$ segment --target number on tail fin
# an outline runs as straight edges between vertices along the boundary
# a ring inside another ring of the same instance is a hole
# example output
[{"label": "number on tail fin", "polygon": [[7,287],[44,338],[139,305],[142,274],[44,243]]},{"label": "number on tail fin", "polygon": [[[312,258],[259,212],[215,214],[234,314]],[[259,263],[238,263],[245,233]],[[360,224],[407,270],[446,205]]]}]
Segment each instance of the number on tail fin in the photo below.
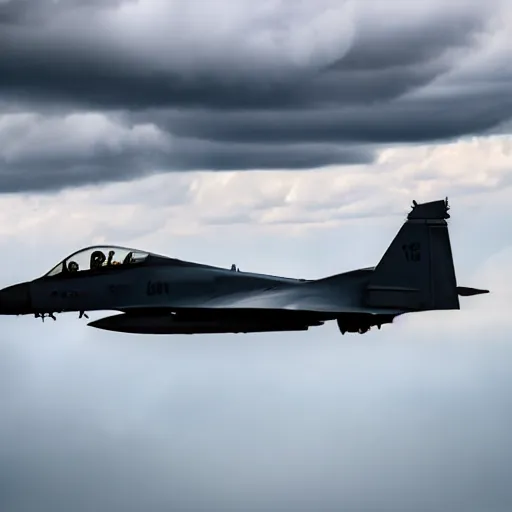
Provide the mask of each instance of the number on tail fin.
[{"label": "number on tail fin", "polygon": [[402,245],[402,249],[404,253],[406,261],[411,262],[417,262],[421,261],[421,244],[417,242],[412,242],[414,243],[406,244]]}]

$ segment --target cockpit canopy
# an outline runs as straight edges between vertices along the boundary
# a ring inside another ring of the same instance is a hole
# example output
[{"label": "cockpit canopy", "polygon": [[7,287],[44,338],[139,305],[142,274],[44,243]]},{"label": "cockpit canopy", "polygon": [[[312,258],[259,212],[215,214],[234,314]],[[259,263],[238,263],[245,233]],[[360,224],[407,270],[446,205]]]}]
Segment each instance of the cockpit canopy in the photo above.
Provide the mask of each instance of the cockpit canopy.
[{"label": "cockpit canopy", "polygon": [[51,277],[64,274],[96,270],[100,271],[104,269],[125,268],[145,262],[149,255],[149,253],[127,248],[114,246],[93,246],[78,251],[72,254],[62,261],[46,274],[44,277]]}]

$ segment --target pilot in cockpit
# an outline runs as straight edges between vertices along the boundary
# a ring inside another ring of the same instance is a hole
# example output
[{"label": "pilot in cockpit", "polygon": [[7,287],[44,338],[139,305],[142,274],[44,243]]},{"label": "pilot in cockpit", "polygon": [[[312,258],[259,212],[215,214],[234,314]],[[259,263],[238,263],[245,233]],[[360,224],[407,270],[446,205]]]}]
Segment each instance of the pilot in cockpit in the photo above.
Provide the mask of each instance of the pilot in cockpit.
[{"label": "pilot in cockpit", "polygon": [[110,250],[107,258],[101,250],[96,250],[91,254],[90,261],[90,268],[91,270],[110,267],[114,266],[130,264],[134,261],[133,256],[133,252],[131,251],[127,254],[122,262],[120,261],[114,260],[115,250]]},{"label": "pilot in cockpit", "polygon": [[108,254],[108,259],[102,251],[97,250],[92,253],[90,261],[90,269],[98,269],[104,267],[108,267],[120,265],[122,263],[119,261],[114,261],[115,251],[111,249]]},{"label": "pilot in cockpit", "polygon": [[106,260],[105,254],[101,251],[100,250],[96,250],[91,254],[90,261],[90,268],[91,270],[98,269],[102,267]]},{"label": "pilot in cockpit", "polygon": [[68,265],[67,266],[67,270],[70,272],[78,272],[79,270],[79,265],[78,263],[74,261],[70,261]]}]

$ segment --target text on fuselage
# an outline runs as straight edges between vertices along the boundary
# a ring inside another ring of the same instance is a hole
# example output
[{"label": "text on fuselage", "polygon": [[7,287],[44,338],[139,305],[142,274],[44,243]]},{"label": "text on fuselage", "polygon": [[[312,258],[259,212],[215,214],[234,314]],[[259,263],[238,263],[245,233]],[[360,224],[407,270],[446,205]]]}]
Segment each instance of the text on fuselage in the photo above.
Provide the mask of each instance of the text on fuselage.
[{"label": "text on fuselage", "polygon": [[157,281],[148,281],[146,289],[146,294],[149,296],[169,294],[170,290],[169,282]]}]

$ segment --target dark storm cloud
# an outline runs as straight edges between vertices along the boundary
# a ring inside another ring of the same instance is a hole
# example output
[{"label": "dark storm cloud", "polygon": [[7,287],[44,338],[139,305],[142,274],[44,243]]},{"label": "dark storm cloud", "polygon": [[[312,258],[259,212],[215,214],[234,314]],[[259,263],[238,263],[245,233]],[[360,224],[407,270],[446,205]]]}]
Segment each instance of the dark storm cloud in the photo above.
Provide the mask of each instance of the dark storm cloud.
[{"label": "dark storm cloud", "polygon": [[399,102],[375,104],[357,108],[349,107],[342,109],[333,108],[328,112],[320,110],[274,112],[229,112],[214,118],[209,111],[182,112],[155,112],[135,115],[134,119],[145,120],[150,119],[162,128],[184,137],[196,136],[208,140],[231,142],[282,144],[297,142],[304,143],[392,143],[437,141],[489,130],[501,122],[505,112],[512,112],[512,96],[508,94],[509,85],[503,84],[480,92],[477,97],[472,93],[461,91],[456,99],[441,92],[438,98],[404,99]]},{"label": "dark storm cloud", "polygon": [[[85,6],[77,2],[23,1],[0,3],[0,99],[22,109],[63,115],[85,109],[117,116],[125,128],[140,122],[157,126],[172,143],[172,150],[128,143],[118,152],[90,151],[84,155],[36,155],[27,160],[22,151],[14,157],[5,156],[12,142],[3,140],[1,128],[11,120],[0,120],[0,191],[51,189],[94,182],[129,179],[155,171],[284,169],[316,168],[332,164],[368,163],[380,143],[434,141],[483,132],[502,124],[511,117],[510,76],[503,72],[510,48],[494,42],[500,33],[494,16],[507,8],[497,0],[488,4],[466,0],[447,5],[434,3],[418,5],[413,9],[402,2],[270,2],[261,8],[252,3],[170,1],[166,2],[96,1]],[[491,58],[481,59],[481,54],[488,47],[494,48]]]},{"label": "dark storm cloud", "polygon": [[128,149],[119,152],[106,150],[90,156],[21,159],[15,164],[4,165],[8,170],[2,172],[2,161],[0,157],[0,192],[11,193],[30,191],[55,191],[63,188],[97,183],[104,181],[112,182],[130,180],[163,170],[170,172],[206,170],[215,171],[223,171],[253,169],[308,169],[336,164],[353,164],[370,163],[373,155],[366,149],[353,149],[324,144],[304,146],[299,145],[229,144],[216,144],[208,142],[183,141],[176,150],[152,149],[148,150]]},{"label": "dark storm cloud", "polygon": [[[0,46],[4,49],[0,63],[0,90],[16,97],[62,101],[89,107],[140,109],[151,107],[182,107],[276,109],[313,107],[382,101],[398,97],[408,91],[427,84],[440,74],[449,70],[455,63],[446,59],[446,54],[458,48],[471,47],[473,38],[485,25],[480,13],[456,11],[414,26],[414,32],[377,33],[370,27],[365,33],[363,26],[346,53],[342,46],[334,54],[341,56],[320,67],[313,62],[310,66],[278,72],[268,66],[257,73],[238,73],[219,62],[217,67],[199,66],[185,72],[174,69],[171,56],[167,70],[142,60],[134,62],[113,45],[104,47],[93,43],[83,47],[79,37],[71,41],[51,35],[29,24],[18,30],[13,27],[0,34]],[[17,10],[28,9],[34,8],[30,2],[19,4]],[[39,7],[37,12],[42,16],[51,12]],[[168,50],[162,41],[162,50]]]}]

